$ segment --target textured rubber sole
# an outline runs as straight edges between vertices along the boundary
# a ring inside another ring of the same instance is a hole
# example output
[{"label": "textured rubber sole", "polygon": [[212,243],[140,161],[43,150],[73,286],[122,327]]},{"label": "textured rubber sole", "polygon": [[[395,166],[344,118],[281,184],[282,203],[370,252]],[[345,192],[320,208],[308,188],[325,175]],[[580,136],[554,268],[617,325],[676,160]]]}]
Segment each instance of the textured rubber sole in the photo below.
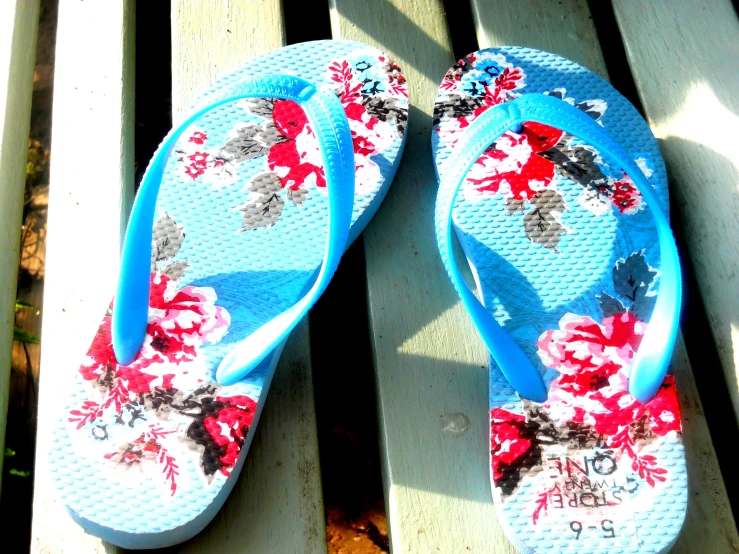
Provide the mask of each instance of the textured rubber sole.
[{"label": "textured rubber sole", "polygon": [[[452,213],[455,231],[474,273],[486,307],[539,368],[549,390],[547,402],[539,404],[519,399],[491,358],[490,365],[491,479],[498,517],[508,537],[521,553],[605,553],[667,552],[676,539],[684,519],[687,502],[687,478],[674,378],[669,374],[656,398],[643,405],[627,394],[629,367],[650,317],[659,283],[660,253],[653,219],[635,186],[616,164],[577,138],[545,125],[525,123],[522,128],[506,133],[479,158],[466,177]],[[437,96],[432,147],[438,170],[470,122],[491,106],[531,92],[554,95],[586,112],[608,130],[639,164],[669,214],[666,172],[656,141],[636,109],[611,86],[590,71],[556,55],[524,48],[506,47],[478,51],[459,61],[446,75]]]},{"label": "textured rubber sole", "polygon": [[[302,109],[295,103],[265,97],[232,102],[207,112],[185,131],[168,161],[158,196],[152,242],[151,293],[147,336],[138,357],[128,367],[117,364],[110,342],[111,311],[107,312],[72,385],[54,437],[51,466],[60,493],[74,519],[89,532],[125,548],[162,547],[184,541],[199,532],[221,508],[243,465],[281,349],[276,350],[242,381],[228,387],[215,383],[215,370],[226,354],[252,331],[294,303],[310,285],[323,260],[328,228],[328,196],[318,144]],[[335,91],[344,105],[354,140],[356,182],[350,241],[355,239],[378,208],[395,173],[403,147],[407,113],[407,91],[401,70],[382,52],[357,42],[320,41],[290,46],[256,57],[213,85],[197,102],[207,102],[211,94],[226,84],[267,73],[290,73]]]}]

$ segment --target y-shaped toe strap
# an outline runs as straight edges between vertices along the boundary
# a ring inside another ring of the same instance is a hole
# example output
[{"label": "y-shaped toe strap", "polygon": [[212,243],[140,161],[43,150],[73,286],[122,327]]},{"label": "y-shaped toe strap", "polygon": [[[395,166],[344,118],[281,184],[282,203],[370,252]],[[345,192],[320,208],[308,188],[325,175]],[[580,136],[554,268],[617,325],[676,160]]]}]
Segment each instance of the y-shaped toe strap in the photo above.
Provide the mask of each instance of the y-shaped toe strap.
[{"label": "y-shaped toe strap", "polygon": [[554,127],[579,138],[620,164],[639,190],[652,213],[657,229],[661,255],[661,272],[659,292],[651,318],[633,362],[629,379],[629,393],[642,402],[647,402],[656,394],[667,372],[677,332],[682,290],[679,260],[676,245],[666,217],[652,188],[638,166],[621,146],[609,133],[586,114],[562,100],[541,94],[526,94],[512,101],[497,105],[485,111],[469,126],[440,170],[440,184],[435,213],[437,240],[443,261],[454,285],[486,345],[505,377],[521,396],[539,402],[546,401],[547,393],[542,378],[534,365],[465,284],[452,252],[451,232],[453,207],[460,187],[473,164],[502,134],[526,122],[534,122]]},{"label": "y-shaped toe strap", "polygon": [[308,291],[293,305],[257,329],[229,353],[218,366],[217,379],[222,384],[232,384],[243,378],[282,342],[324,291],[335,271],[345,248],[353,209],[355,171],[352,138],[345,112],[336,95],[330,90],[318,89],[310,82],[298,77],[278,74],[262,76],[230,85],[207,97],[204,106],[197,106],[178,127],[170,131],[147,169],[132,211],[122,253],[122,265],[112,319],[113,346],[118,362],[124,366],[134,360],[144,342],[148,320],[152,230],[154,222],[156,200],[167,162],[179,138],[197,119],[221,105],[244,98],[263,97],[296,101],[302,108],[317,138],[324,166],[329,202],[328,235],[327,246],[318,276]]}]

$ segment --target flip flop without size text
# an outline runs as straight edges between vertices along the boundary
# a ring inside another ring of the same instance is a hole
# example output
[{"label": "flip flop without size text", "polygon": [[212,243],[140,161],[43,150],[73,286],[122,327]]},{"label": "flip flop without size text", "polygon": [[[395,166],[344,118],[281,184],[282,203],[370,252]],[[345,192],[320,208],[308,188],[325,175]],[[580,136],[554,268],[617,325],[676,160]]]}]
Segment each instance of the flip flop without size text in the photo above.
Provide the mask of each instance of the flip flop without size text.
[{"label": "flip flop without size text", "polygon": [[57,428],[50,466],[63,499],[74,519],[91,533],[125,548],[154,548],[178,543],[198,533],[215,515],[230,492],[246,457],[285,338],[327,286],[342,254],[375,213],[392,180],[403,148],[408,106],[405,79],[397,65],[381,51],[354,41],[319,41],[288,46],[255,58],[221,79],[196,101],[182,123],[169,133],[154,156],[142,181],[127,230],[116,299],[105,315],[71,387]]},{"label": "flip flop without size text", "polygon": [[[677,330],[681,299],[681,279],[676,247],[668,222],[668,190],[664,165],[655,139],[636,109],[605,81],[581,66],[555,55],[524,48],[506,47],[481,50],[461,59],[444,77],[436,100],[432,147],[440,183],[435,216],[437,239],[446,269],[490,352],[491,481],[497,514],[508,537],[521,553],[667,552],[678,536],[687,507],[687,478],[674,376],[667,373]],[[453,228],[470,265],[480,301],[465,283],[451,246]]]}]

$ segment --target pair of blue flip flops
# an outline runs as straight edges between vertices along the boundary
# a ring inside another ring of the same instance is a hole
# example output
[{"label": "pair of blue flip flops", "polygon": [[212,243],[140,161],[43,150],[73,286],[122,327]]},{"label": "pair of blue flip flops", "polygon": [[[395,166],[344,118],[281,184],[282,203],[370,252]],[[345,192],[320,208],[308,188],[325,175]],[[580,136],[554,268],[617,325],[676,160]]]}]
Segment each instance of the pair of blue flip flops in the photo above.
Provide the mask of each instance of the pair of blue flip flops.
[{"label": "pair of blue flip flops", "polygon": [[[222,506],[244,463],[277,361],[287,336],[324,291],[344,252],[376,212],[393,178],[403,149],[408,110],[408,90],[401,69],[385,53],[358,42],[321,41],[285,47],[251,60],[200,96],[180,125],[164,139],[144,175],[127,230],[117,294],[78,370],[55,434],[51,468],[69,512],[87,531],[126,548],[160,547],[184,541],[202,530]],[[666,372],[676,332],[680,301],[679,262],[666,218],[667,188],[663,164],[654,138],[634,108],[609,85],[585,69],[556,56],[520,47],[478,51],[461,60],[445,75],[436,102],[432,147],[440,182],[436,213],[437,239],[448,273],[490,351],[491,465],[494,499],[508,536],[521,552],[663,552],[674,542],[685,514],[687,485],[674,380]],[[479,290],[479,300],[464,283],[451,249],[452,227],[462,245]]]}]

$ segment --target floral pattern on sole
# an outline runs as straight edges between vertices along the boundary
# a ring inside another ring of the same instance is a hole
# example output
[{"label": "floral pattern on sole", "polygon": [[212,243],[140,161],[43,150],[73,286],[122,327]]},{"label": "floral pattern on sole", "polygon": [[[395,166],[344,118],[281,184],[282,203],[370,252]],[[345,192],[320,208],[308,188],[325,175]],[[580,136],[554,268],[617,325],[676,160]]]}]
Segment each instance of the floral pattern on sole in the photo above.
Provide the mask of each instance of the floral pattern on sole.
[{"label": "floral pattern on sole", "polygon": [[[643,405],[627,392],[632,361],[650,321],[660,281],[660,251],[652,215],[634,184],[607,155],[556,128],[525,122],[520,128],[504,134],[476,160],[463,183],[453,209],[454,230],[473,271],[482,302],[540,372],[548,391],[548,399],[539,405],[518,396],[490,357],[490,477],[498,519],[508,538],[520,552],[556,554],[668,552],[684,521],[688,495],[686,467],[674,376],[668,375],[655,398]],[[664,211],[669,212],[666,173],[655,138],[634,107],[597,75],[560,56],[527,48],[505,47],[484,50],[463,58],[445,76],[437,96],[431,149],[439,172],[470,123],[488,108],[528,93],[555,96],[588,114],[621,144],[644,172]]]},{"label": "floral pattern on sole", "polygon": [[[239,102],[248,113],[261,119],[261,123],[240,124],[231,131],[231,138],[220,147],[208,149],[208,132],[194,125],[179,144],[176,152],[182,173],[193,180],[203,179],[216,186],[233,185],[238,178],[238,166],[255,158],[265,158],[264,172],[254,177],[248,186],[250,194],[246,203],[235,208],[244,213],[241,232],[271,226],[277,222],[287,200],[299,207],[305,202],[310,190],[316,189],[325,193],[326,181],[318,141],[303,110],[296,102],[272,98],[250,98]],[[356,194],[373,193],[382,181],[380,169],[374,158],[381,155],[397,138],[403,139],[407,122],[408,94],[405,78],[396,63],[383,53],[373,57],[364,56],[333,61],[327,66],[327,75],[334,84],[333,89],[343,106],[348,119],[354,145],[356,178]]]},{"label": "floral pattern on sole", "polygon": [[[526,121],[518,131],[506,131],[474,164],[461,188],[468,200],[475,202],[499,194],[504,197],[508,214],[518,217],[525,211],[522,222],[528,239],[557,252],[561,234],[572,231],[562,224],[561,214],[569,208],[554,183],[554,176],[558,174],[579,184],[582,188],[578,201],[581,206],[596,215],[601,215],[613,208],[624,214],[634,214],[644,207],[641,195],[629,177],[621,171],[610,168],[595,148],[581,142],[574,136],[549,126]],[[523,69],[515,66],[500,53],[484,51],[471,54],[459,61],[444,77],[434,108],[434,130],[442,141],[453,148],[460,136],[477,117],[491,107],[517,98],[526,86],[526,75]],[[567,88],[559,87],[545,93],[574,105],[598,122],[607,109],[607,102],[601,99],[575,99],[567,96]],[[645,172],[652,174],[644,159],[636,160]]]},{"label": "floral pattern on sole", "polygon": [[[111,344],[111,303],[97,329],[60,412],[50,462],[54,479],[73,518],[90,532],[124,548],[153,548],[179,543],[200,531],[222,506],[244,462],[282,348],[278,348],[243,380],[228,387],[215,383],[216,368],[227,352],[257,328],[296,301],[323,258],[328,197],[316,140],[301,108],[295,103],[267,98],[231,101],[204,114],[183,133],[166,165],[155,208],[157,220],[152,233],[149,319],[143,347],[131,365],[118,365]],[[401,71],[386,55],[366,45],[345,41],[321,41],[285,47],[255,58],[217,82],[197,100],[203,106],[226,85],[273,71],[295,74],[334,91],[345,108],[352,133],[358,177],[350,232],[358,234],[379,206],[400,160],[407,116],[407,88]]]}]

